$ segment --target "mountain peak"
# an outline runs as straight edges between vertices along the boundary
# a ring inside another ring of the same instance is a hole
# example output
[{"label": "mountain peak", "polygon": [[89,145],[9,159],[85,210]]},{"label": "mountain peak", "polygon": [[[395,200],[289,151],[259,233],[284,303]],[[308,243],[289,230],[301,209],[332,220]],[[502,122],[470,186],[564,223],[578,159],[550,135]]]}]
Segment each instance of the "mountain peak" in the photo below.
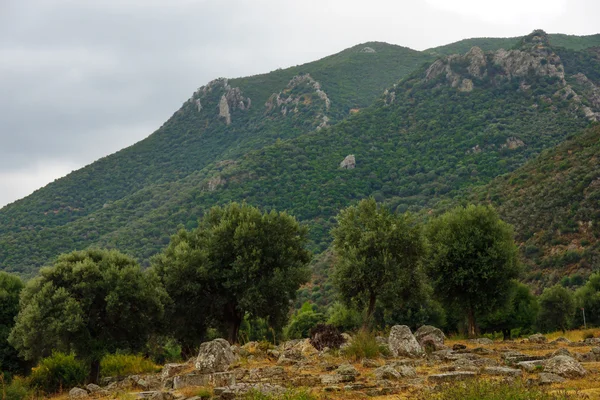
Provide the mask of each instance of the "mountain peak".
[{"label": "mountain peak", "polygon": [[523,50],[527,49],[548,47],[550,46],[549,35],[545,31],[540,29],[537,29],[528,35],[527,35],[522,38],[517,46],[518,49],[523,49]]}]

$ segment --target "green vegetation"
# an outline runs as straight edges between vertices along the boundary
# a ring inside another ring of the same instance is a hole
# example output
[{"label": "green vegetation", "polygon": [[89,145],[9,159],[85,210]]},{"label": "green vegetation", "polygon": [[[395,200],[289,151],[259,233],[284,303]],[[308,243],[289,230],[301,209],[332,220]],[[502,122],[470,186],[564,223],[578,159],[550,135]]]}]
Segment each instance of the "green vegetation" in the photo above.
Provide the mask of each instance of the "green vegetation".
[{"label": "green vegetation", "polygon": [[310,253],[305,249],[307,229],[300,226],[294,218],[284,213],[274,212],[262,213],[257,208],[244,204],[232,203],[225,207],[213,207],[205,216],[197,228],[191,231],[182,230],[174,236],[166,250],[154,260],[155,269],[174,303],[174,308],[168,314],[172,334],[187,346],[192,346],[205,335],[201,330],[207,324],[200,321],[194,323],[197,328],[190,331],[187,320],[211,319],[223,327],[230,342],[237,342],[239,329],[245,316],[253,318],[267,318],[271,326],[282,327],[286,320],[289,302],[301,284],[306,282],[309,277],[306,266],[310,259]]},{"label": "green vegetation", "polygon": [[58,352],[54,352],[51,356],[41,359],[37,367],[33,369],[29,381],[29,385],[37,391],[47,394],[53,394],[75,386],[84,383],[88,374],[88,370],[85,364],[75,358],[74,354],[66,354]]},{"label": "green vegetation", "polygon": [[136,375],[148,373],[152,373],[160,371],[161,367],[140,355],[124,354],[117,354],[106,354],[102,359],[100,365],[101,376],[106,377]]},{"label": "green vegetation", "polygon": [[550,400],[565,400],[578,398],[575,394],[571,395],[563,391],[557,392],[534,386],[527,386],[520,382],[512,382],[508,384],[505,382],[498,382],[482,380],[475,380],[461,384],[447,385],[438,392],[422,394],[418,399],[445,400]]},{"label": "green vegetation", "polygon": [[243,399],[250,400],[317,400],[317,397],[312,394],[308,390],[304,389],[292,390],[291,389],[279,395],[270,395],[264,394],[258,391],[252,391],[247,394]]},{"label": "green vegetation", "polygon": [[377,341],[374,333],[364,329],[360,329],[353,337],[351,342],[347,346],[343,348],[342,353],[343,355],[356,361],[364,359],[374,359],[378,357],[386,351]]},{"label": "green vegetation", "polygon": [[284,336],[289,339],[309,338],[311,329],[320,323],[325,322],[326,316],[322,313],[317,312],[316,306],[308,302],[305,302],[300,309],[295,312],[290,319],[289,323],[284,330]]},{"label": "green vegetation", "polygon": [[74,352],[90,361],[90,382],[98,382],[102,355],[121,349],[139,350],[144,347],[154,327],[154,323],[161,318],[166,294],[151,275],[143,273],[135,260],[116,251],[89,250],[65,254],[59,257],[52,267],[42,269],[37,278],[28,282],[21,298],[20,311],[8,340],[26,360],[35,360],[48,355],[53,351]]},{"label": "green vegetation", "polygon": [[18,313],[19,309],[19,296],[24,285],[19,277],[4,272],[0,272],[0,371],[6,374],[22,373],[25,369],[25,364],[22,359],[19,359],[17,351],[8,343],[8,339],[10,332],[14,325],[14,320]]},{"label": "green vegetation", "polygon": [[476,333],[476,316],[489,314],[504,307],[509,297],[510,280],[518,276],[517,248],[514,241],[512,228],[499,219],[497,212],[491,207],[471,205],[465,208],[456,208],[431,221],[428,226],[427,233],[432,249],[428,272],[436,293],[448,307],[462,308],[468,321],[468,335],[473,338]]},{"label": "green vegetation", "polygon": [[573,293],[569,290],[559,285],[556,285],[545,289],[539,298],[540,307],[539,320],[539,326],[541,331],[548,332],[559,330],[565,331],[569,327],[575,312],[575,305]]},{"label": "green vegetation", "polygon": [[391,308],[392,304],[418,296],[420,286],[423,281],[421,264],[425,251],[425,243],[420,226],[414,224],[408,215],[397,215],[382,207],[377,205],[375,199],[371,199],[360,201],[357,206],[351,206],[341,211],[337,219],[338,223],[332,233],[334,238],[333,247],[337,257],[334,280],[341,299],[349,306],[356,306],[360,309],[366,308],[364,328],[370,323],[378,300],[387,308]]}]

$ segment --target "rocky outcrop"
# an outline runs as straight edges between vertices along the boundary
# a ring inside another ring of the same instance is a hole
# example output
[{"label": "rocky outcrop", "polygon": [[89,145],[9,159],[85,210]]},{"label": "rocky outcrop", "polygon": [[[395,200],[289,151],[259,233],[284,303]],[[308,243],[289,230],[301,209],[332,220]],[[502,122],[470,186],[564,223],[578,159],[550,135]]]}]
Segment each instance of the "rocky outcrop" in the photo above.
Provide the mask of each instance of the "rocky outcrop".
[{"label": "rocky outcrop", "polygon": [[544,368],[544,372],[551,373],[567,378],[576,378],[585,376],[586,372],[579,362],[573,358],[568,356],[557,356],[548,360],[545,364]]},{"label": "rocky outcrop", "polygon": [[227,341],[223,339],[216,339],[212,341],[203,343],[200,346],[199,354],[194,365],[198,371],[203,374],[227,371],[231,364],[235,362],[237,358],[232,351],[231,347]]},{"label": "rocky outcrop", "polygon": [[340,168],[345,169],[354,169],[356,165],[356,163],[355,156],[351,154],[345,157],[340,164]]},{"label": "rocky outcrop", "polygon": [[217,105],[218,112],[218,116],[224,120],[228,126],[232,120],[232,112],[237,109],[246,110],[251,107],[251,99],[243,95],[240,88],[230,86],[227,79],[223,78],[219,78],[210,82],[206,85],[199,88],[192,96],[189,101],[196,105],[197,111],[200,112],[204,109],[203,102],[204,100],[208,104],[207,96],[215,91],[222,92]]},{"label": "rocky outcrop", "polygon": [[365,46],[367,47],[365,47],[359,51],[362,53],[376,53],[376,49],[375,51],[372,47]]},{"label": "rocky outcrop", "polygon": [[547,338],[541,334],[533,334],[535,335],[530,335],[528,339],[530,341],[528,342],[542,344],[547,342]]},{"label": "rocky outcrop", "polygon": [[435,327],[427,325],[423,325],[415,332],[414,336],[417,341],[421,347],[425,349],[429,348],[434,351],[442,350],[446,348],[444,344],[445,336],[443,332],[439,329]]},{"label": "rocky outcrop", "polygon": [[408,326],[402,325],[397,325],[392,327],[388,340],[389,349],[395,357],[402,356],[415,357],[423,355],[423,350],[415,338]]},{"label": "rocky outcrop", "polygon": [[85,399],[89,398],[88,392],[84,389],[83,389],[76,387],[69,391],[69,399]]},{"label": "rocky outcrop", "polygon": [[218,187],[222,186],[226,183],[225,179],[218,175],[213,177],[208,180],[207,185],[207,190],[210,192],[215,191]]}]

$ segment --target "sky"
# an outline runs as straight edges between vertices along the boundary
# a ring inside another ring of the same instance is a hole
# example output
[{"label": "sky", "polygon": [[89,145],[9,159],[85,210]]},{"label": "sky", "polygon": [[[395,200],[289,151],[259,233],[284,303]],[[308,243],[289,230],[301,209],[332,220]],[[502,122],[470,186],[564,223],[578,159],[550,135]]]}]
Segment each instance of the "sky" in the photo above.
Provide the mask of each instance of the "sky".
[{"label": "sky", "polygon": [[585,35],[600,33],[600,2],[596,0],[318,0],[291,1],[287,0],[0,0],[0,208],[71,172],[143,139],[157,129],[201,86],[215,78],[246,76],[309,62],[368,41],[381,41],[421,50],[473,37],[509,37],[525,35],[538,28],[550,33]]}]

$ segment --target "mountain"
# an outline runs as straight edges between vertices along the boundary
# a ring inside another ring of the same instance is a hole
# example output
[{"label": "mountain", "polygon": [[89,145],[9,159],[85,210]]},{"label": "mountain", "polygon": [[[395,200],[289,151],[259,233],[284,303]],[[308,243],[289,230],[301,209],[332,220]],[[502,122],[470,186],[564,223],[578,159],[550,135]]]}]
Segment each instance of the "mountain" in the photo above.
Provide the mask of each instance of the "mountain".
[{"label": "mountain", "polygon": [[339,209],[363,197],[372,196],[401,211],[429,208],[442,199],[451,199],[517,168],[600,118],[600,105],[596,100],[600,72],[597,49],[579,50],[553,47],[546,33],[539,31],[520,39],[513,49],[487,52],[475,47],[462,55],[452,55],[435,60],[430,54],[380,43],[366,43],[313,63],[248,78],[216,80],[197,90],[175,115],[147,139],[84,168],[0,210],[0,268],[28,275],[61,252],[92,245],[118,248],[146,261],[166,244],[179,225],[191,228],[208,207],[236,199],[266,208],[286,209],[310,227],[314,252],[324,251],[329,243],[329,230]]}]

